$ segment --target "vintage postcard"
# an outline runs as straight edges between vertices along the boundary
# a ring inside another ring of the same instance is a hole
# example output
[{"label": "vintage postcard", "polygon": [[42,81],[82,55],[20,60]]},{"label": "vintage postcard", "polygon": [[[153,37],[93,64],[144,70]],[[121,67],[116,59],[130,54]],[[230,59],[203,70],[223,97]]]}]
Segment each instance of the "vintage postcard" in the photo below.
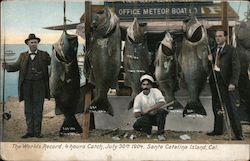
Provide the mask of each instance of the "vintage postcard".
[{"label": "vintage postcard", "polygon": [[90,1],[78,0],[1,0],[0,69],[1,139],[0,160],[68,160],[167,160],[250,160],[250,104],[249,100],[250,96],[250,1],[186,0],[101,0]]}]

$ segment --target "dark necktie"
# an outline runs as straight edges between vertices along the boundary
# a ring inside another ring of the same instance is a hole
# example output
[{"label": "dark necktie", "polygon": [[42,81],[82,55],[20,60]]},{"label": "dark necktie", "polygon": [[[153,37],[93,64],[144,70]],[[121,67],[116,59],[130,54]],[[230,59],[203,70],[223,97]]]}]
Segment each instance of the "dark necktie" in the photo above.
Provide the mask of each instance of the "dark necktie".
[{"label": "dark necktie", "polygon": [[217,49],[215,61],[215,65],[219,68],[220,68],[220,55],[222,48],[223,47],[218,47]]},{"label": "dark necktie", "polygon": [[29,55],[36,55],[36,53],[29,53]]}]

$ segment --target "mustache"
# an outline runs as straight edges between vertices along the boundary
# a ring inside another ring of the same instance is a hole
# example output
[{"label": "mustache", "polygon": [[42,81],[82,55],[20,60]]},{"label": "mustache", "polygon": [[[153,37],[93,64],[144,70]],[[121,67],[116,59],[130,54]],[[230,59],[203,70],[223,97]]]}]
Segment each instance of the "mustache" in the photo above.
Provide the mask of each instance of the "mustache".
[{"label": "mustache", "polygon": [[149,90],[149,88],[144,88],[141,90]]}]

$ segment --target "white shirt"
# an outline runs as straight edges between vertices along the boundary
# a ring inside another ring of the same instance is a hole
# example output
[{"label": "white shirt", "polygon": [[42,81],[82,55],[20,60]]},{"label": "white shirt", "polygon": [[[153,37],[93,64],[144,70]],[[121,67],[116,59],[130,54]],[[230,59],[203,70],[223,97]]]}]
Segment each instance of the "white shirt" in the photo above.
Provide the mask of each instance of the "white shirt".
[{"label": "white shirt", "polygon": [[[36,55],[30,55],[31,60],[33,60],[34,59]],[[31,52],[29,49],[28,54],[34,53],[37,54],[37,49],[35,52]]]},{"label": "white shirt", "polygon": [[[222,52],[225,45],[225,43],[220,47],[217,47],[216,55],[217,57],[217,53],[219,52],[219,49],[221,53]],[[214,70],[219,72],[220,70],[220,69],[216,64],[215,62]],[[220,49],[221,48],[221,51]]]},{"label": "white shirt", "polygon": [[162,102],[166,102],[164,98],[164,97],[159,89],[155,88],[151,88],[149,94],[147,95],[143,94],[143,92],[140,92],[135,98],[133,108],[134,113],[137,112],[142,112],[149,108],[157,103]]}]

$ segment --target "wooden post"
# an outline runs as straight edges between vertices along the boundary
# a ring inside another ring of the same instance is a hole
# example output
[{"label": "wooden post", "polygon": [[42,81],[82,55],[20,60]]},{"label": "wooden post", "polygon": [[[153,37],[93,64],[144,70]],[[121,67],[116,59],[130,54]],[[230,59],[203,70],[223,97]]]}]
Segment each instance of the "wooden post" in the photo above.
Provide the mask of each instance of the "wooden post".
[{"label": "wooden post", "polygon": [[223,30],[227,31],[227,35],[228,33],[227,38],[227,42],[229,45],[229,33],[228,18],[228,14],[227,10],[228,6],[228,2],[227,1],[223,1],[222,4],[222,13],[221,17],[222,21]]},{"label": "wooden post", "polygon": [[[0,101],[0,105],[2,109],[1,110],[0,114],[1,116],[0,115],[1,119],[1,126],[0,128],[1,132],[0,137],[1,141],[3,140],[4,132],[4,120],[3,116],[4,112],[4,97],[2,95],[2,93],[3,95],[2,90],[0,95],[3,99],[1,103],[1,99]],[[5,85],[3,84],[2,83],[2,77],[1,72],[2,74],[1,70],[2,72],[2,57],[3,59],[2,52],[2,39],[0,35],[0,87],[1,89],[1,86]],[[1,1],[3,0],[0,0],[0,22],[2,22],[2,13],[1,15],[2,11],[2,3]],[[0,23],[0,34],[1,36],[2,34],[2,26]],[[4,52],[6,51],[3,51],[3,54],[5,54]],[[4,72],[4,69],[3,70]]]},{"label": "wooden post", "polygon": [[[89,107],[91,103],[92,90],[90,89],[91,90],[87,90],[85,94],[85,103],[84,107],[83,122],[83,139],[88,139],[89,135],[90,118],[90,114],[88,110]],[[85,35],[86,41],[85,43],[86,47],[86,51],[88,51],[90,43],[91,34],[90,30],[91,18],[91,12],[92,14],[91,7],[91,2],[89,1],[85,1]],[[86,86],[88,86],[88,82],[86,82]]]}]

